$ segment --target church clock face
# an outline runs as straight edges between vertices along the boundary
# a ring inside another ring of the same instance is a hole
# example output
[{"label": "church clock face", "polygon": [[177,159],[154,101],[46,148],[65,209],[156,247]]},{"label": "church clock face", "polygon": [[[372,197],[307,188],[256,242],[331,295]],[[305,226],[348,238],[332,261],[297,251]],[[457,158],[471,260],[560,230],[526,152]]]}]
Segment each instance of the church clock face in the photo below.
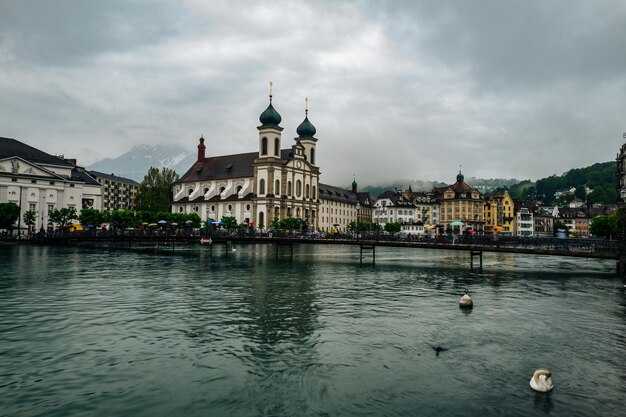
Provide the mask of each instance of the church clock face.
[{"label": "church clock face", "polygon": [[300,169],[303,166],[302,161],[297,161],[296,163],[296,167]]}]

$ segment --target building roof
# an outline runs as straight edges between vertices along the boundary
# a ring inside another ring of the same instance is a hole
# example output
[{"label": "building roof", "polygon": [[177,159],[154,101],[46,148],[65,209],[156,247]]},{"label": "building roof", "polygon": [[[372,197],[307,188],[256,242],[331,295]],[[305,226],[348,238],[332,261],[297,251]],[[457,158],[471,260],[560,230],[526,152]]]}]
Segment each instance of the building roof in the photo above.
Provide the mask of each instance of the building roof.
[{"label": "building roof", "polygon": [[90,185],[100,186],[101,184],[94,178],[90,175],[89,171],[85,170],[85,168],[76,166],[72,171],[70,179],[76,181],[80,181]]},{"label": "building roof", "polygon": [[404,198],[400,192],[396,191],[386,191],[378,196],[377,200],[384,199],[389,199],[393,206],[402,207],[414,207],[413,202]]},{"label": "building roof", "polygon": [[127,183],[128,184],[136,186],[139,186],[139,183],[131,179],[114,175],[113,173],[111,174],[107,174],[102,172],[96,171],[89,171],[89,172],[97,177],[98,177],[110,180],[117,182]]},{"label": "building roof", "polygon": [[17,156],[27,161],[32,162],[37,164],[52,165],[63,167],[71,168],[73,165],[56,156],[52,155],[30,146],[15,139],[10,138],[0,137],[0,159]]},{"label": "building roof", "polygon": [[[197,161],[191,167],[176,183],[210,180],[230,179],[237,178],[253,177],[254,173],[254,160],[258,158],[259,152],[245,153],[204,158],[204,161]],[[281,159],[291,159],[291,149],[285,149],[281,150]]]},{"label": "building roof", "polygon": [[352,192],[351,190],[347,190],[337,187],[325,184],[319,183],[319,198],[326,200],[342,202],[350,204],[356,204],[358,200],[357,194]]}]

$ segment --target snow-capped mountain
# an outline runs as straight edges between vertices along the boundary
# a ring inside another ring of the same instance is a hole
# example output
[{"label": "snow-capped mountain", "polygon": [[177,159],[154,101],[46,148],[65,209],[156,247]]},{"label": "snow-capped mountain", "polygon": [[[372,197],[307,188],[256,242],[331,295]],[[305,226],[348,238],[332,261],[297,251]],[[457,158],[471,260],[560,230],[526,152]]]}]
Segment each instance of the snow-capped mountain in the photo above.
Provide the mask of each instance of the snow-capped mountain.
[{"label": "snow-capped mountain", "polygon": [[159,168],[166,167],[172,169],[180,175],[184,174],[196,160],[196,155],[179,145],[148,145],[142,144],[134,147],[129,151],[116,158],[106,158],[87,167],[88,169],[132,179],[139,182],[143,179],[150,167],[155,167]]}]

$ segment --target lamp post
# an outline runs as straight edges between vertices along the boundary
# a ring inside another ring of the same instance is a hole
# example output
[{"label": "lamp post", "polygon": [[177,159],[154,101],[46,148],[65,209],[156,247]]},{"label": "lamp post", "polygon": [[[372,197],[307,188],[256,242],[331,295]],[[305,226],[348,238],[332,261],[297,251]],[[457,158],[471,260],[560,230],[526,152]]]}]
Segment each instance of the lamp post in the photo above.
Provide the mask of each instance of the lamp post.
[{"label": "lamp post", "polygon": [[356,209],[356,221],[355,226],[356,224],[356,238],[357,242],[359,240],[360,228],[359,214],[360,206],[358,199],[355,207]]}]

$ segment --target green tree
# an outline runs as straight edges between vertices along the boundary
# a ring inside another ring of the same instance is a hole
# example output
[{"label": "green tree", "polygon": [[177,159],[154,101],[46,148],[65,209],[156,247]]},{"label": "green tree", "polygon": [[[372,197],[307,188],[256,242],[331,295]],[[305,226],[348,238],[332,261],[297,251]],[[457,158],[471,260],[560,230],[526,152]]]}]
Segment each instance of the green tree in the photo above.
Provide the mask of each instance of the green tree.
[{"label": "green tree", "polygon": [[78,214],[74,206],[69,208],[53,209],[49,214],[49,218],[51,222],[59,226],[63,227],[70,223],[78,218]]},{"label": "green tree", "polygon": [[298,230],[300,229],[301,224],[299,219],[292,217],[288,217],[286,218],[281,220],[280,223],[280,229],[289,231]]},{"label": "green tree", "polygon": [[14,203],[10,202],[8,203],[0,203],[0,229],[7,229],[11,227],[19,217],[20,211],[20,207]]},{"label": "green tree", "polygon": [[389,233],[394,234],[400,232],[401,228],[401,224],[397,222],[387,222],[389,223],[385,223],[384,230]]},{"label": "green tree", "polygon": [[37,211],[35,210],[29,210],[24,213],[23,218],[24,222],[29,228],[32,232],[32,230],[36,222]]},{"label": "green tree", "polygon": [[587,196],[585,188],[583,185],[577,185],[575,189],[574,196],[579,199],[585,201],[587,200]]},{"label": "green tree", "polygon": [[591,223],[589,227],[589,232],[593,235],[598,237],[609,238],[615,238],[618,234],[618,227],[617,216],[610,216],[601,215],[592,219]]},{"label": "green tree", "polygon": [[138,210],[153,212],[169,212],[171,207],[171,196],[172,184],[180,178],[175,171],[164,167],[160,172],[158,168],[151,167],[140,184],[135,200],[135,204]]},{"label": "green tree", "polygon": [[86,227],[88,225],[97,226],[108,221],[110,216],[108,212],[102,212],[96,209],[86,208],[82,209],[78,217],[79,222]]},{"label": "green tree", "polygon": [[237,228],[238,224],[236,218],[231,216],[222,216],[221,221],[225,224],[225,228],[228,229],[232,229]]},{"label": "green tree", "polygon": [[281,228],[281,222],[279,218],[278,217],[274,217],[271,222],[270,224],[270,228],[273,230],[280,230]]}]

